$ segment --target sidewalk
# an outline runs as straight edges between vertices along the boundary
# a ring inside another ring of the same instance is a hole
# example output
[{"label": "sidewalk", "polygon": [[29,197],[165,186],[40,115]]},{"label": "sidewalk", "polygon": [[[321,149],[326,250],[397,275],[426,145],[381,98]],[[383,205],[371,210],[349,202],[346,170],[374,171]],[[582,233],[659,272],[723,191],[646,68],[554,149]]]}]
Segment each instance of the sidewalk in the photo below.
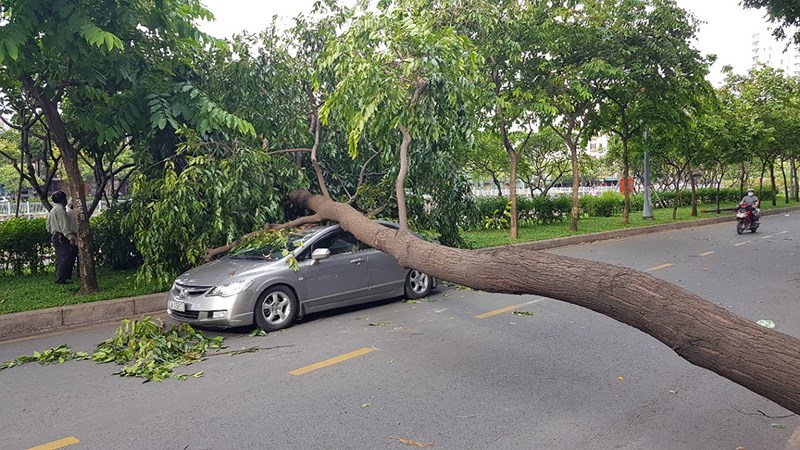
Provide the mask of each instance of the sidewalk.
[{"label": "sidewalk", "polygon": [[[125,319],[148,314],[164,313],[166,309],[166,292],[143,296],[125,298],[16,313],[0,315],[0,344],[4,341],[93,325],[100,323]],[[731,213],[726,215],[705,219],[633,228],[517,244],[513,245],[532,250],[545,250],[554,248],[645,234],[704,226],[722,223],[730,223],[732,234],[734,231],[734,219]],[[766,211],[762,211],[762,216],[800,212],[800,206]]]}]

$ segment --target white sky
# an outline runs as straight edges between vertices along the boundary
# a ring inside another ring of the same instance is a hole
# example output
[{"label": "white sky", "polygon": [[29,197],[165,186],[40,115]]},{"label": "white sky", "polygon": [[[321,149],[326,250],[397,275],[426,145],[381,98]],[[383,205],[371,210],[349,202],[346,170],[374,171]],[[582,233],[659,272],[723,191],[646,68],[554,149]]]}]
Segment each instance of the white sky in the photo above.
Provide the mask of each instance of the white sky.
[{"label": "white sky", "polygon": [[[697,48],[704,54],[717,54],[717,63],[711,68],[710,80],[718,84],[721,80],[720,70],[725,65],[731,65],[737,73],[745,73],[752,63],[752,35],[760,32],[762,42],[772,38],[762,12],[757,10],[746,10],[739,6],[739,0],[676,0],[679,6],[691,12],[703,22],[698,37]],[[257,32],[265,28],[273,15],[290,18],[302,12],[309,12],[315,0],[201,0],[216,17],[216,22],[200,24],[203,30],[217,37],[228,37],[243,30]],[[353,5],[355,0],[346,0],[342,3]]]}]

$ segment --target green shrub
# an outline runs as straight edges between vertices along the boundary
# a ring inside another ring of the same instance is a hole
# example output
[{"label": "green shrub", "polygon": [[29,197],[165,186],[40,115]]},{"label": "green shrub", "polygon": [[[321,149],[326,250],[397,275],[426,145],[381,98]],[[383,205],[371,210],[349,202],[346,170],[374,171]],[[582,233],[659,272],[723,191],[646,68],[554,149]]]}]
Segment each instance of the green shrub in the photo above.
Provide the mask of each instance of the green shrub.
[{"label": "green shrub", "polygon": [[0,273],[7,275],[20,275],[27,272],[34,274],[45,269],[45,261],[54,261],[53,249],[50,239],[50,234],[45,230],[46,218],[30,219],[16,218],[0,222]]},{"label": "green shrub", "polygon": [[132,231],[130,227],[125,225],[123,220],[129,213],[131,207],[130,201],[116,205],[106,210],[99,216],[92,218],[92,230],[96,261],[100,265],[117,270],[136,268],[142,264],[142,257],[132,239]]},{"label": "green shrub", "polygon": [[557,220],[562,221],[564,217],[569,215],[571,210],[571,197],[564,195],[553,197],[541,196],[530,199],[532,207],[532,212],[531,216],[534,223],[548,224]]},{"label": "green shrub", "polygon": [[496,229],[501,230],[510,228],[511,214],[511,202],[509,201],[504,206],[502,210],[500,209],[495,210],[490,214],[484,217],[484,228],[489,229]]},{"label": "green shrub", "polygon": [[586,195],[582,196],[579,200],[580,207],[583,213],[587,214],[591,217],[610,217],[615,214],[622,212],[624,199],[623,195],[617,192],[608,191],[598,196]]}]

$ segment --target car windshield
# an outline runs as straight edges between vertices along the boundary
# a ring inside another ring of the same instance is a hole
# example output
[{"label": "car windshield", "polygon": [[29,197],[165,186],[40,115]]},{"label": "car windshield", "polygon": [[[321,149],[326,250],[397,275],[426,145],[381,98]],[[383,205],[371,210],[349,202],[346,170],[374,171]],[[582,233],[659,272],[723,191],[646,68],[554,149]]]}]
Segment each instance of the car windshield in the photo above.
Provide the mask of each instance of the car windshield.
[{"label": "car windshield", "polygon": [[303,245],[304,242],[318,232],[319,228],[310,228],[301,230],[293,229],[289,231],[275,232],[269,232],[239,244],[230,253],[230,257],[236,259],[250,259],[279,260]]}]

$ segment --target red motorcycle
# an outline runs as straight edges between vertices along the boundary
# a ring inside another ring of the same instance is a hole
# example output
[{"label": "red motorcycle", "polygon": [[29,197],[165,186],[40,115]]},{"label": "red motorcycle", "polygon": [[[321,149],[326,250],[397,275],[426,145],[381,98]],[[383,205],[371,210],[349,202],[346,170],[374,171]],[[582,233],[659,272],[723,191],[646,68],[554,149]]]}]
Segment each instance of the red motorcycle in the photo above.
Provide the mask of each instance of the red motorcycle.
[{"label": "red motorcycle", "polygon": [[755,209],[753,206],[743,202],[739,204],[736,210],[737,226],[737,233],[741,234],[748,229],[754,233],[758,228],[760,224],[756,219],[756,214]]}]

